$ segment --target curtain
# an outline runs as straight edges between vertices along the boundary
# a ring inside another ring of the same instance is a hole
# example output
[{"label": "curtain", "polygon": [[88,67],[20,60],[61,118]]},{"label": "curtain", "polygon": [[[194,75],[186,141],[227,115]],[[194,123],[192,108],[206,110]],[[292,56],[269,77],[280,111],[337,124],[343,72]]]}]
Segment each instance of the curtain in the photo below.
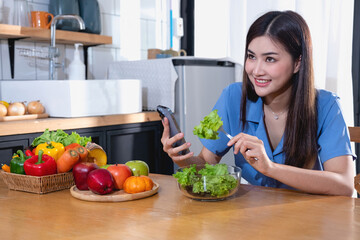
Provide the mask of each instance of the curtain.
[{"label": "curtain", "polygon": [[326,89],[336,93],[340,98],[342,108],[347,124],[351,126],[354,125],[352,82],[351,68],[352,62],[352,40],[353,22],[354,0],[348,0],[344,1],[340,0],[285,0],[195,0],[195,56],[200,57],[209,57],[216,58],[229,57],[242,64],[244,60],[244,51],[246,34],[249,27],[259,16],[270,10],[292,10],[297,12],[302,15],[308,24],[310,29],[313,43],[313,52],[315,83],[317,88]]},{"label": "curtain", "polygon": [[229,12],[230,33],[227,51],[228,56],[243,62],[244,55],[245,37],[249,27],[255,19],[264,13],[271,10],[292,10],[301,14],[306,21],[310,29],[313,45],[314,74],[316,87],[329,90],[336,93],[340,98],[342,108],[345,119],[348,125],[354,126],[352,75],[351,73],[352,59],[352,41],[354,2],[353,0],[341,1],[343,0],[269,0],[229,0],[230,5]]}]

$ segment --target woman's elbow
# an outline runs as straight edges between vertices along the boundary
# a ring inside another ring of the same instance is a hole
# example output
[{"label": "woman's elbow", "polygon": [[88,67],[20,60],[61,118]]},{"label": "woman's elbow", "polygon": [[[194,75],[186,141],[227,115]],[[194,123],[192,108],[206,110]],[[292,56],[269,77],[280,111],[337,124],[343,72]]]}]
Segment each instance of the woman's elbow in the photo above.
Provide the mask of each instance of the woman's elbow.
[{"label": "woman's elbow", "polygon": [[333,193],[333,195],[343,196],[352,197],[354,193],[354,187],[353,183],[349,184],[345,184],[339,188],[336,192]]},{"label": "woman's elbow", "polygon": [[344,189],[344,190],[343,194],[341,194],[339,195],[350,197],[352,197],[354,193],[354,189],[352,188],[347,188],[349,189]]}]

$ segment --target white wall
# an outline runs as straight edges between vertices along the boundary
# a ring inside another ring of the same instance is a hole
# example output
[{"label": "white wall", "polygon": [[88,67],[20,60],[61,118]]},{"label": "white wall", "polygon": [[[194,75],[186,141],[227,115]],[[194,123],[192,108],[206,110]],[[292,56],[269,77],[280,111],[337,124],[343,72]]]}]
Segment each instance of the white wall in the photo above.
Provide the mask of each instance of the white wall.
[{"label": "white wall", "polygon": [[[152,48],[157,48],[165,50],[169,48],[169,0],[98,0],[101,14],[102,30],[101,34],[104,35],[112,36],[113,44],[100,46],[89,48],[88,64],[88,79],[102,79],[106,78],[107,67],[111,62],[121,60],[138,60],[147,58],[147,49]],[[48,61],[20,56],[20,48],[34,49],[43,51],[47,51],[48,43],[31,42],[18,40],[15,45],[15,74],[14,79],[20,80],[43,80],[48,79]],[[0,40],[0,80],[11,80],[9,53],[7,40]],[[5,0],[0,8],[7,11],[0,20],[0,23],[12,24],[13,8],[14,0]],[[65,69],[72,60],[74,48],[72,45],[57,45],[61,51],[60,61],[65,61]],[[49,11],[49,0],[27,0],[31,10]],[[179,0],[172,0],[172,5],[175,17],[179,15]],[[58,72],[58,79],[66,79],[66,73],[60,69]],[[174,38],[174,49],[179,50],[179,39]],[[83,57],[83,53],[81,48],[81,57]]]}]

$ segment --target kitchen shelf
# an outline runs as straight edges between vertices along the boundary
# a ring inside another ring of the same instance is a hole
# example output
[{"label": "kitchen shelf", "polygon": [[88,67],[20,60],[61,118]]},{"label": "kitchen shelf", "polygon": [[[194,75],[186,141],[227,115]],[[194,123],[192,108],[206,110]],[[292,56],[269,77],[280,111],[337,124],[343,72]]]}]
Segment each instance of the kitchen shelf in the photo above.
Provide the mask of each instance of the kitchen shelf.
[{"label": "kitchen shelf", "polygon": [[[23,27],[16,25],[0,24],[0,39],[7,39],[8,41],[9,52],[11,72],[11,78],[14,78],[14,63],[15,41],[20,40],[28,41],[45,42],[51,42],[51,29],[44,29],[28,27]],[[87,76],[87,68],[88,48],[94,46],[108,44],[112,44],[112,37],[103,35],[85,33],[81,32],[77,32],[60,30],[56,30],[56,44],[69,44],[82,43],[84,48],[84,57],[86,69],[86,78]]]},{"label": "kitchen shelf", "polygon": [[[0,39],[20,39],[28,41],[46,42],[50,42],[51,32],[50,34],[50,29],[41,29],[29,27],[23,27],[15,25],[0,24]],[[85,46],[92,46],[108,44],[112,44],[112,37],[103,35],[94,34],[79,32],[68,31],[60,30],[56,30],[56,43],[67,44],[81,43]]]}]

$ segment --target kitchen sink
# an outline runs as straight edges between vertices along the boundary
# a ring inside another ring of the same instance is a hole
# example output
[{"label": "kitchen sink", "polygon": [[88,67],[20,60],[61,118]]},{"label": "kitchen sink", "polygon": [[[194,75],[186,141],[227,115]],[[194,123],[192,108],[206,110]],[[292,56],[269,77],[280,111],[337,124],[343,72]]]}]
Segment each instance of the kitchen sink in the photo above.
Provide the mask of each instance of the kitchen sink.
[{"label": "kitchen sink", "polygon": [[10,81],[0,81],[0,99],[9,102],[26,101],[27,103],[31,101],[38,100],[44,105],[46,112],[52,117],[80,117],[136,113],[142,111],[142,95],[141,80],[135,79],[126,79],[112,80],[105,79],[103,80],[38,80]]}]

